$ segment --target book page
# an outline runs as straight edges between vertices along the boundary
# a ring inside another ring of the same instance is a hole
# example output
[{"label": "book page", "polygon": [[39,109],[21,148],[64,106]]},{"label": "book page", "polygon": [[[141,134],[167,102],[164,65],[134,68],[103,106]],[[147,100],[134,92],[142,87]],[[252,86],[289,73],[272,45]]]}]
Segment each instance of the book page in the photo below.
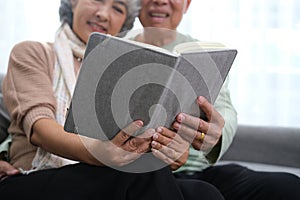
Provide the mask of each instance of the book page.
[{"label": "book page", "polygon": [[178,54],[183,53],[198,52],[196,51],[207,50],[226,49],[225,45],[221,44],[222,43],[212,42],[200,41],[198,42],[190,42],[182,43],[178,45],[176,45],[173,51],[173,52]]}]

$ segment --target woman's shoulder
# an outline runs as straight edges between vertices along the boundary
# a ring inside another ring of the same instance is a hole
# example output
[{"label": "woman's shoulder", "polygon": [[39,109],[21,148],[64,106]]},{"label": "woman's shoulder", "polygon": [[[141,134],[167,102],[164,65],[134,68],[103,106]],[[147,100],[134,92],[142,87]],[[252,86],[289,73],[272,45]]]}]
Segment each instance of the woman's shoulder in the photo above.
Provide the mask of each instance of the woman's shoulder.
[{"label": "woman's shoulder", "polygon": [[55,53],[54,48],[52,43],[41,42],[35,41],[24,41],[17,43],[12,49],[9,59],[10,64],[9,67],[12,70],[26,70],[34,68],[43,71],[47,70],[50,73],[52,70],[55,63]]},{"label": "woman's shoulder", "polygon": [[34,41],[26,40],[28,41],[23,41],[16,44],[14,46],[12,50],[12,52],[18,53],[16,52],[29,53],[40,53],[44,52],[53,51],[53,43],[47,42]]},{"label": "woman's shoulder", "polygon": [[30,41],[23,41],[18,43],[13,47],[11,52],[10,59],[13,62],[20,62],[24,61],[29,62],[34,62],[49,63],[54,63],[55,57],[55,53],[53,43],[46,42]]}]

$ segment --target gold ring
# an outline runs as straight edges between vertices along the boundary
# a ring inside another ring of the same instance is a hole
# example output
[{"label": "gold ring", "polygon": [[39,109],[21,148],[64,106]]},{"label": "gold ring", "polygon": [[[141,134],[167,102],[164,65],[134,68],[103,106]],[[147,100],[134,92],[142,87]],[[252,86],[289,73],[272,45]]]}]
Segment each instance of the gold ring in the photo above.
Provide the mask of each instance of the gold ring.
[{"label": "gold ring", "polygon": [[203,141],[205,137],[205,133],[201,132],[200,141],[200,142],[204,142]]}]

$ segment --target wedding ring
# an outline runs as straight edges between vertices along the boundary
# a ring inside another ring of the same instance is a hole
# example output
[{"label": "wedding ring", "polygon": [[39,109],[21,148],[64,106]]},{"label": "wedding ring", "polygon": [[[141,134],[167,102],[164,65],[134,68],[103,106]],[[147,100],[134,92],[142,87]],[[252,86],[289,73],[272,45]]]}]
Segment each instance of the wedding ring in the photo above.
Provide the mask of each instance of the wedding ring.
[{"label": "wedding ring", "polygon": [[201,141],[199,142],[203,142],[203,141],[205,137],[205,133],[201,132],[201,135],[199,140]]}]

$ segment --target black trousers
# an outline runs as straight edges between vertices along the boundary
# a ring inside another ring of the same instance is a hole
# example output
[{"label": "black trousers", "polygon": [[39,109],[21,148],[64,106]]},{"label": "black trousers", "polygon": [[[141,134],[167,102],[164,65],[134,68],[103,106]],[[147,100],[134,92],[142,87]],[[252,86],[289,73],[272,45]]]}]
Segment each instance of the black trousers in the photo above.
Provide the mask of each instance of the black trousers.
[{"label": "black trousers", "polygon": [[[234,164],[229,164],[227,165],[213,166],[208,168],[202,172],[198,172],[193,174],[189,174],[184,172],[176,173],[174,175],[177,179],[182,180],[190,179],[191,180],[201,180],[211,184],[215,186],[222,194],[226,200],[291,200],[300,199],[300,178],[295,175],[289,173],[275,172],[260,172],[254,171],[242,166]],[[194,188],[195,194],[198,190],[198,188]]]},{"label": "black trousers", "polygon": [[222,200],[223,198],[219,191],[215,187],[208,183],[202,181],[192,180],[176,180],[168,166],[164,168],[153,172],[141,173],[128,173],[120,171],[107,167],[99,167],[83,164],[76,164],[54,169],[37,171],[27,175],[17,175],[7,178],[0,182],[0,197],[4,200],[25,199],[38,200],[42,199],[71,200],[91,200],[95,199],[100,200],[160,200],[185,200],[200,199],[199,193],[194,191],[194,189],[200,192],[202,200]]}]

